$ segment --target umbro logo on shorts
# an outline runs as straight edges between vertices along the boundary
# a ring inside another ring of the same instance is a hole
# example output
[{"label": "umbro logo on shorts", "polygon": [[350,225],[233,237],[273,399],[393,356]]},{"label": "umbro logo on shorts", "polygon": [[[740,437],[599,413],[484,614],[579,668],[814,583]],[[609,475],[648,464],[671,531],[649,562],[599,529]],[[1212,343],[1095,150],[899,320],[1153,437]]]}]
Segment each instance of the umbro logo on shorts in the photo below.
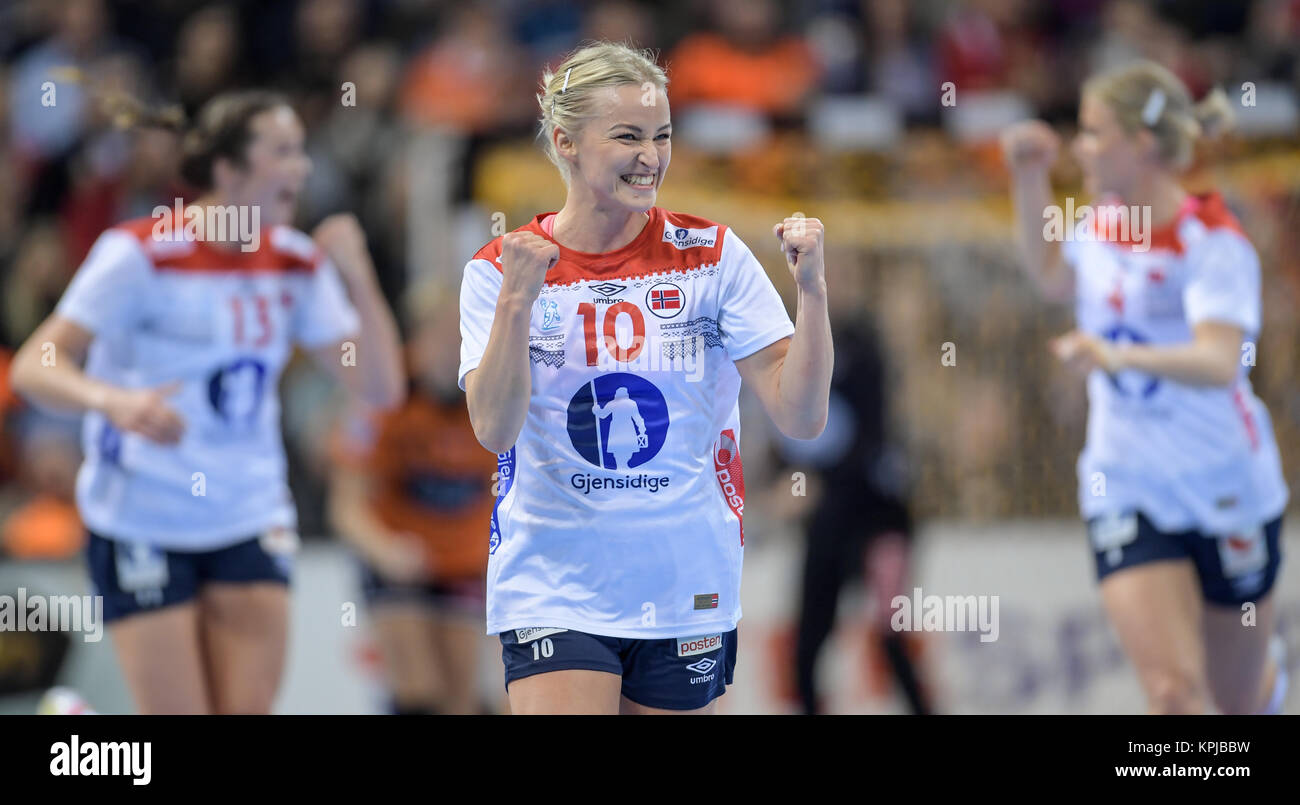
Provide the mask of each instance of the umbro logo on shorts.
[{"label": "umbro logo on shorts", "polygon": [[706,657],[696,662],[686,666],[687,670],[697,674],[708,674],[717,664],[716,660]]}]

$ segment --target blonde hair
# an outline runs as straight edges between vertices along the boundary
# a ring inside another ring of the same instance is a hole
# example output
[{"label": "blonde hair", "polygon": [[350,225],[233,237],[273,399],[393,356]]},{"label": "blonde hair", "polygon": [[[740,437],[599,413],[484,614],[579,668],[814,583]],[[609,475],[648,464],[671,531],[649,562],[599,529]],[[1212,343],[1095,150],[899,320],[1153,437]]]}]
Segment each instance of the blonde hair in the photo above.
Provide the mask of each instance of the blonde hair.
[{"label": "blonde hair", "polygon": [[536,96],[541,110],[539,135],[543,140],[547,156],[558,168],[567,185],[569,178],[568,165],[556,152],[553,136],[557,127],[574,137],[585,119],[592,116],[596,93],[601,89],[631,84],[652,86],[656,92],[665,89],[668,83],[667,74],[657,65],[654,51],[636,49],[627,44],[601,41],[586,45],[568,54],[554,71],[548,68],[544,71],[541,82],[541,93]]},{"label": "blonde hair", "polygon": [[1141,61],[1090,78],[1084,83],[1083,92],[1103,101],[1115,114],[1121,126],[1131,134],[1147,128],[1156,137],[1162,158],[1174,168],[1181,169],[1190,164],[1197,139],[1217,137],[1232,127],[1235,115],[1231,102],[1222,88],[1216,87],[1200,103],[1195,103],[1183,82],[1173,73],[1155,62]]}]

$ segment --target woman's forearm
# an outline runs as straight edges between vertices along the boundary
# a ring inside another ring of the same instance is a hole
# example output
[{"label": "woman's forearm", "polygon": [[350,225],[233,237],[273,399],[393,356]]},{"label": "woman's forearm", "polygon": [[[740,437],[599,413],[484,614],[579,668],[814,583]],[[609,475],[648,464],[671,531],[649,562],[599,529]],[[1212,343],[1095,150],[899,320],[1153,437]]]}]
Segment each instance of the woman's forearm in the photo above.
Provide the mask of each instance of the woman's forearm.
[{"label": "woman's forearm", "polygon": [[366,402],[377,408],[388,409],[398,406],[405,397],[407,383],[403,364],[400,335],[394,318],[374,277],[373,272],[365,272],[350,276],[346,279],[349,295],[360,318],[361,333],[358,342],[357,363],[362,373],[361,391]]},{"label": "woman's forearm", "polygon": [[10,384],[14,391],[35,405],[53,411],[79,413],[89,410],[104,411],[116,387],[87,376],[80,366],[80,356],[72,354],[68,348],[61,349],[44,335],[41,327],[24,343],[15,355],[10,368]]},{"label": "woman's forearm", "polygon": [[824,431],[828,414],[829,393],[834,359],[825,283],[823,279],[814,289],[798,289],[795,331],[781,369],[779,384],[779,400],[784,416],[782,431],[792,438],[814,439]]},{"label": "woman's forearm", "polygon": [[1014,210],[1017,251],[1022,267],[1048,296],[1058,299],[1066,294],[1066,274],[1059,241],[1047,238],[1044,232],[1045,210],[1054,203],[1047,168],[1033,167],[1016,170],[1013,174],[1011,186]]},{"label": "woman's forearm", "polygon": [[507,452],[516,441],[525,421],[531,392],[531,373],[528,351],[531,303],[504,293],[499,298],[485,351],[467,387],[467,403],[472,425],[479,442],[486,448],[498,454]]},{"label": "woman's forearm", "polygon": [[1116,347],[1114,364],[1117,371],[1134,370],[1171,379],[1188,385],[1203,386],[1227,386],[1233,382],[1239,368],[1236,351],[1230,352],[1218,343],[1194,341],[1188,343],[1164,346],[1128,345]]}]

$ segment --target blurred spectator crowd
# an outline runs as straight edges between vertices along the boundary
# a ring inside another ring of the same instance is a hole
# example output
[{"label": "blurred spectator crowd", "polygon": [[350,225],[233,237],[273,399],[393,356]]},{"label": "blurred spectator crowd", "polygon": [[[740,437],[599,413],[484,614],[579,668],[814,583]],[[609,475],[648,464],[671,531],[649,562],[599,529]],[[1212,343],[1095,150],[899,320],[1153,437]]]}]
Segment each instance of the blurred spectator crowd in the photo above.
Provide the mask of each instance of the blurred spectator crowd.
[{"label": "blurred spectator crowd", "polygon": [[[1198,95],[1218,83],[1233,90],[1248,81],[1294,94],[1300,87],[1300,0],[1044,0],[673,0],[669,2],[530,0],[228,0],[6,0],[0,4],[0,553],[49,556],[76,549],[81,533],[69,501],[78,458],[77,421],[30,410],[6,391],[3,368],[10,354],[49,312],[100,231],[187,193],[176,178],[177,135],[160,130],[121,130],[92,100],[93,92],[124,92],[153,105],[178,104],[191,118],[206,100],[227,89],[254,86],[278,88],[290,96],[306,124],[314,169],[300,212],[303,229],[339,209],[357,213],[366,229],[384,290],[399,313],[410,278],[407,229],[412,210],[408,146],[423,132],[436,132],[464,143],[449,190],[458,201],[473,202],[479,159],[499,144],[524,142],[535,132],[536,84],[542,68],[585,39],[611,39],[657,49],[670,74],[670,95],[684,150],[757,154],[736,186],[767,186],[797,172],[800,156],[763,145],[815,131],[823,148],[884,153],[886,165],[846,172],[838,193],[906,197],[927,186],[937,197],[966,180],[966,156],[952,144],[968,131],[946,119],[943,86],[991,100],[991,105],[1068,124],[1074,118],[1079,83],[1087,74],[1142,56],[1172,67]],[[871,290],[899,303],[880,309],[882,329],[903,340],[923,327],[997,339],[1013,317],[983,315],[935,300],[933,271],[924,264],[886,276],[885,266],[936,257],[859,253],[844,259],[876,274]],[[285,426],[304,534],[323,533],[321,496],[330,416],[319,402],[329,386],[300,366],[287,377]],[[999,375],[985,374],[950,414],[959,466],[983,467],[1025,414],[999,398]],[[993,471],[984,484],[952,481],[975,500],[1050,472],[1071,476],[1073,448],[1056,445],[1060,467],[1018,463],[1014,479]],[[918,339],[894,355],[938,353],[939,338]],[[1070,496],[1063,492],[1042,510],[1069,515]],[[789,191],[815,202],[820,189],[791,183]],[[784,154],[791,164],[766,173],[763,160]],[[1294,229],[1296,187],[1282,191]],[[894,394],[927,397],[903,379]],[[52,80],[58,102],[41,103]],[[1024,512],[1011,500],[997,514]],[[972,260],[1002,262],[1003,251]],[[1300,407],[1293,388],[1282,403]]]}]

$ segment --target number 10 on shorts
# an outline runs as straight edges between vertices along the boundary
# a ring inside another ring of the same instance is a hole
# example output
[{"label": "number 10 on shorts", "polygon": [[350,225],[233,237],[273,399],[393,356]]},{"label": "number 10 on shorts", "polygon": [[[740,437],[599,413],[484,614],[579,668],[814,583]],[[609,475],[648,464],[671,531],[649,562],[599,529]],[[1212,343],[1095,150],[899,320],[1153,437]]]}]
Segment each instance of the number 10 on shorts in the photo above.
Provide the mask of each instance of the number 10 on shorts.
[{"label": "number 10 on shorts", "polygon": [[535,662],[541,658],[550,658],[554,653],[552,640],[548,637],[532,642],[533,656]]}]

